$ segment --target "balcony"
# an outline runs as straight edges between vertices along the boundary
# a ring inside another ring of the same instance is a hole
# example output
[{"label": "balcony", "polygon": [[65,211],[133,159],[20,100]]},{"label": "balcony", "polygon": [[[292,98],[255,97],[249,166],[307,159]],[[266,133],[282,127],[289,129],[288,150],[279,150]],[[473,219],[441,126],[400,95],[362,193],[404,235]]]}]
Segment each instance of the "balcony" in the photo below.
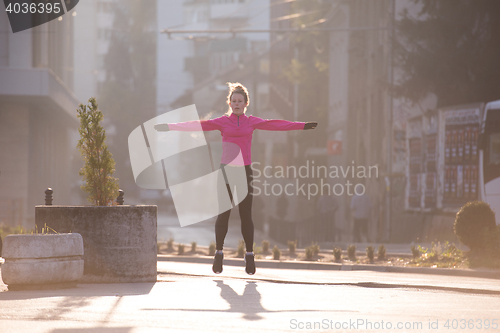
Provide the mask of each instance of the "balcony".
[{"label": "balcony", "polygon": [[223,19],[227,17],[234,18],[240,18],[248,16],[248,11],[244,10],[247,0],[211,0],[210,5],[210,19]]}]

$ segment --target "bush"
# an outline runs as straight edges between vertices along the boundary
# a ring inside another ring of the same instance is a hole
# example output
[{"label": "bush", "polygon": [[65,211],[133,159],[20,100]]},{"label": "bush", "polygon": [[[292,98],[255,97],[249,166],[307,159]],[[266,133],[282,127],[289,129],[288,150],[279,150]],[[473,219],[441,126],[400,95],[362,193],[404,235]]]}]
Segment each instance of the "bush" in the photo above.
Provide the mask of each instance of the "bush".
[{"label": "bush", "polygon": [[305,249],[306,260],[312,260],[314,253],[314,248],[311,246],[310,246],[306,248]]},{"label": "bush", "polygon": [[500,257],[500,225],[498,225],[492,230],[483,230],[483,236],[485,244],[485,248],[488,250],[490,255],[493,256]]},{"label": "bush", "polygon": [[340,262],[341,260],[341,254],[342,252],[340,248],[336,247],[333,249],[333,253],[335,260],[335,261]]},{"label": "bush", "polygon": [[319,247],[318,243],[314,242],[311,245],[311,249],[313,250],[313,254],[317,256],[319,254],[320,250],[320,245]]},{"label": "bush", "polygon": [[416,246],[411,246],[411,250],[414,261],[415,260],[421,256],[421,252],[420,252],[419,248],[415,247]]},{"label": "bush", "polygon": [[263,241],[262,242],[262,249],[263,253],[269,253],[269,249],[270,245],[269,241],[265,240]]},{"label": "bush", "polygon": [[215,242],[211,242],[208,249],[208,255],[210,256],[214,256],[215,254],[216,249],[216,245]]},{"label": "bush", "polygon": [[245,244],[244,240],[239,240],[238,246],[237,249],[237,257],[239,258],[243,258],[245,253]]},{"label": "bush", "polygon": [[373,246],[369,246],[366,249],[366,253],[367,257],[371,263],[372,262],[374,261],[374,248]]},{"label": "bush", "polygon": [[431,262],[438,261],[439,261],[441,253],[443,252],[442,246],[441,245],[439,241],[437,244],[434,242],[433,241],[431,246],[430,251],[427,252],[427,260]]},{"label": "bush", "polygon": [[174,240],[173,238],[169,238],[167,242],[167,249],[168,251],[172,251],[174,250],[173,246],[174,244]]},{"label": "bush", "polygon": [[381,260],[385,260],[386,256],[386,249],[384,245],[382,244],[381,244],[378,249],[378,259]]},{"label": "bush", "polygon": [[281,255],[281,252],[279,248],[275,245],[272,251],[273,253],[273,259],[275,260],[279,260]]},{"label": "bush", "polygon": [[184,253],[185,248],[184,244],[178,244],[178,255],[183,255]]},{"label": "bush", "polygon": [[191,252],[196,252],[197,244],[197,243],[198,242],[194,241],[192,242],[191,243]]},{"label": "bush", "polygon": [[347,251],[348,256],[349,260],[354,261],[356,260],[356,246],[353,244],[352,244],[348,246]]},{"label": "bush", "polygon": [[98,110],[98,106],[96,101],[93,97],[88,100],[88,106],[81,104],[77,110],[77,116],[80,121],[80,126],[78,130],[80,135],[80,139],[77,145],[85,163],[79,172],[85,182],[81,187],[88,195],[87,200],[97,206],[103,206],[112,205],[118,194],[119,187],[117,178],[111,177],[115,170],[115,162],[105,142],[106,138],[105,131],[100,123],[103,119],[103,113]]},{"label": "bush", "polygon": [[455,233],[459,240],[473,251],[486,249],[487,244],[484,237],[487,233],[494,231],[496,227],[495,214],[487,203],[476,201],[474,202],[470,202],[464,205],[456,215],[454,226]]},{"label": "bush", "polygon": [[294,255],[296,251],[297,241],[298,240],[293,241],[289,241],[291,240],[287,241],[287,245],[289,250],[290,255]]}]

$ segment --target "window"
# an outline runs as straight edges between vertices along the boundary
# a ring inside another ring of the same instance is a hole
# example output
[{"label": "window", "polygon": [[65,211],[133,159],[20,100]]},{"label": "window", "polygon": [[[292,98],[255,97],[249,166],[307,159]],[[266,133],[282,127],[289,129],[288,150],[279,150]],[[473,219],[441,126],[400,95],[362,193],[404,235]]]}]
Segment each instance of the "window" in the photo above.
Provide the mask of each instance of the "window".
[{"label": "window", "polygon": [[500,133],[495,133],[490,136],[490,153],[489,160],[490,164],[500,164]]}]

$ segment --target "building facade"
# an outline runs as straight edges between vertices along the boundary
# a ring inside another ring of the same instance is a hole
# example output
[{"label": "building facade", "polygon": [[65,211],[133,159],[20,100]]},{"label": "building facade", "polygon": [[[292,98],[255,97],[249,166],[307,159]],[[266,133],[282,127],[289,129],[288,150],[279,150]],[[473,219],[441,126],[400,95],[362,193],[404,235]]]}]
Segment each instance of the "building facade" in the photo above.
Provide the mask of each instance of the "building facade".
[{"label": "building facade", "polygon": [[12,33],[6,13],[2,12],[0,16],[0,180],[0,224],[11,225],[21,225],[28,228],[34,228],[34,206],[44,204],[44,190],[50,186],[54,191],[54,204],[74,204],[79,199],[72,196],[73,189],[78,186],[78,170],[74,168],[74,161],[77,155],[76,145],[78,121],[76,115],[78,100],[73,91],[73,16],[69,13],[58,19],[31,29],[16,33]]}]

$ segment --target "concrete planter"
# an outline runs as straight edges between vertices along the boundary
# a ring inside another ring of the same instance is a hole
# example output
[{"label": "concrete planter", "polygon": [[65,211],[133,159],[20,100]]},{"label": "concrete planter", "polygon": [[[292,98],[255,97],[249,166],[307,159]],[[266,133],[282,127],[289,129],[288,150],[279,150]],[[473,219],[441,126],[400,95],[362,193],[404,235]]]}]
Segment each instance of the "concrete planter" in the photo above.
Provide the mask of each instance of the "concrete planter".
[{"label": "concrete planter", "polygon": [[82,236],[76,233],[69,234],[57,234],[43,235],[39,234],[29,235],[10,235],[4,238],[3,255],[5,262],[2,266],[2,281],[9,286],[9,289],[22,289],[32,287],[40,287],[49,285],[64,284],[75,284],[83,275],[84,264],[83,257],[84,252]]},{"label": "concrete planter", "polygon": [[157,206],[123,206],[35,206],[35,220],[38,227],[48,226],[59,232],[77,232],[83,237],[84,253],[84,276],[80,281],[90,283],[145,282],[155,282],[157,274]]}]

